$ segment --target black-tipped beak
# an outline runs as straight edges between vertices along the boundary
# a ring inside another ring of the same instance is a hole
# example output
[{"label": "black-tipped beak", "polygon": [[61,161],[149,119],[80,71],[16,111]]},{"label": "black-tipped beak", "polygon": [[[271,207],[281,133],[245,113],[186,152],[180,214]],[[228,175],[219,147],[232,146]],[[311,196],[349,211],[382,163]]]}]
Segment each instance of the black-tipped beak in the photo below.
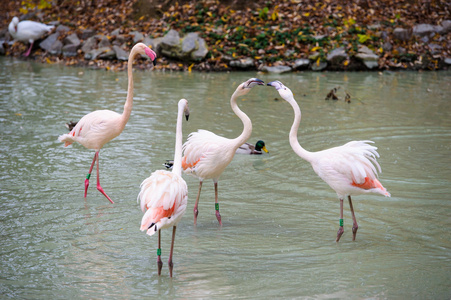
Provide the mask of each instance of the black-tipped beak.
[{"label": "black-tipped beak", "polygon": [[254,81],[255,82],[259,85],[265,85],[264,81],[256,78]]},{"label": "black-tipped beak", "polygon": [[189,119],[189,114],[185,114],[186,120],[187,122]]}]

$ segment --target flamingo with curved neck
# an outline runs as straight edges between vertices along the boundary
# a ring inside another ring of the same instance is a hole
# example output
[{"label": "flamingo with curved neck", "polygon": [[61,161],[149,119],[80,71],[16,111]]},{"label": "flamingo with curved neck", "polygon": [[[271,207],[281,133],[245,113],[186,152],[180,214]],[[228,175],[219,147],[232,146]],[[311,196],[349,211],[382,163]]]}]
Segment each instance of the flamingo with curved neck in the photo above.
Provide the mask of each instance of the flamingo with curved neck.
[{"label": "flamingo with curved neck", "polygon": [[95,163],[97,162],[97,189],[112,203],[114,203],[101,187],[99,179],[99,151],[105,144],[119,135],[123,130],[129,119],[133,104],[133,77],[132,66],[135,59],[139,54],[145,54],[154,62],[156,58],[155,52],[142,43],[138,43],[132,49],[129,57],[128,68],[128,90],[126,100],[122,114],[109,110],[98,110],[90,113],[82,117],[75,127],[67,134],[59,136],[59,141],[64,142],[65,148],[74,142],[78,142],[86,148],[95,150],[95,154],[85,181],[85,191],[84,196],[86,199],[90,176]]},{"label": "flamingo with curved neck", "polygon": [[340,146],[316,152],[310,152],[304,149],[300,144],[297,137],[298,130],[301,119],[301,111],[290,89],[284,85],[279,81],[274,81],[267,84],[274,87],[279,93],[281,97],[291,105],[294,111],[294,120],[289,135],[289,142],[294,152],[303,159],[311,163],[313,169],[320,178],[330,185],[330,187],[335,190],[340,201],[340,225],[337,234],[336,242],[338,242],[344,232],[343,225],[343,198],[348,197],[351,212],[353,220],[353,240],[355,240],[358,226],[355,216],[351,199],[351,195],[359,195],[365,193],[375,193],[390,197],[390,193],[384,188],[377,178],[381,170],[380,166],[376,160],[379,156],[376,147],[369,145],[373,141],[352,141]]},{"label": "flamingo with curved neck", "polygon": [[174,164],[171,172],[166,170],[159,170],[152,173],[151,176],[144,180],[141,185],[141,189],[138,198],[138,202],[140,202],[142,211],[145,212],[141,224],[141,230],[146,232],[151,236],[158,231],[158,246],[157,257],[158,275],[161,275],[162,264],[161,257],[161,229],[173,226],[172,240],[168,263],[171,278],[172,277],[173,269],[173,264],[172,259],[176,227],[186,210],[188,195],[188,189],[185,181],[181,175],[182,145],[182,120],[184,113],[187,121],[189,116],[188,102],[184,99],[180,99],[178,106],[178,113],[176,131],[176,138],[174,160]]},{"label": "flamingo with curved neck", "polygon": [[237,149],[248,140],[252,132],[252,123],[248,116],[239,108],[236,102],[237,98],[246,94],[255,86],[265,84],[262,80],[255,78],[251,78],[237,87],[230,100],[231,107],[235,114],[239,117],[243,124],[243,131],[236,139],[230,139],[219,136],[207,130],[199,130],[190,134],[185,144],[183,145],[184,155],[182,159],[182,167],[185,173],[193,175],[199,178],[199,189],[194,208],[194,224],[197,224],[198,206],[203,180],[207,179],[213,179],[215,191],[215,211],[216,217],[220,225],[222,225],[221,216],[219,212],[218,193],[218,183],[219,177],[232,160]]}]

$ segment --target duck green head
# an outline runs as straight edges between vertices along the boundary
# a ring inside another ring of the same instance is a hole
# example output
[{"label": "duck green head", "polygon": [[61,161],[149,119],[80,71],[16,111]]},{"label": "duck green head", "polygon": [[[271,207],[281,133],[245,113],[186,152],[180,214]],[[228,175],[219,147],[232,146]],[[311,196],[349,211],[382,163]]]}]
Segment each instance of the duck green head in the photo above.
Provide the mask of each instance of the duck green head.
[{"label": "duck green head", "polygon": [[255,144],[255,149],[256,151],[260,151],[262,150],[267,153],[268,153],[268,150],[266,149],[264,141],[260,140]]}]

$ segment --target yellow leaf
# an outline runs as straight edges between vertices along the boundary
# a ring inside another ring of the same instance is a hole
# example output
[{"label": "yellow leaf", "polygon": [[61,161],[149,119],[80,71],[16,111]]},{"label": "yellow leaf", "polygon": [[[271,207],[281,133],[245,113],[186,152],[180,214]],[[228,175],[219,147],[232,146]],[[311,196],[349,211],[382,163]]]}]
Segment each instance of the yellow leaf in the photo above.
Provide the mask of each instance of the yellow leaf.
[{"label": "yellow leaf", "polygon": [[15,113],[16,116],[22,116],[22,114],[20,113]]},{"label": "yellow leaf", "polygon": [[311,52],[312,52],[316,51],[322,48],[318,46],[317,46],[313,48],[312,47]]},{"label": "yellow leaf", "polygon": [[192,68],[194,65],[194,63],[192,63],[188,68],[188,72],[191,73],[192,69]]},{"label": "yellow leaf", "polygon": [[273,12],[271,16],[272,20],[274,21],[278,19],[278,13],[277,12]]},{"label": "yellow leaf", "polygon": [[211,11],[207,12],[207,15],[210,17],[212,17],[212,13],[210,12]]},{"label": "yellow leaf", "polygon": [[316,62],[317,66],[320,66],[320,58],[318,58]]},{"label": "yellow leaf", "polygon": [[383,53],[384,51],[382,47],[380,47],[379,50],[380,53]]},{"label": "yellow leaf", "polygon": [[347,66],[348,65],[350,61],[349,60],[345,60],[343,64],[345,66]]},{"label": "yellow leaf", "polygon": [[303,16],[308,17],[309,17],[310,13],[306,12],[308,13],[304,13]]}]

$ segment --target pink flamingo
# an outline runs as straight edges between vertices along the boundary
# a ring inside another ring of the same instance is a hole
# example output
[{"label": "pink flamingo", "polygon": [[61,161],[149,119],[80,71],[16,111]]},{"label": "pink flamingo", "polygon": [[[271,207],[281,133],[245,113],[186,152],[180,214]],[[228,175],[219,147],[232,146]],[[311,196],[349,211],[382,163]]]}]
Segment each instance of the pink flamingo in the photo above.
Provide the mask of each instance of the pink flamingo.
[{"label": "pink flamingo", "polygon": [[52,25],[48,25],[41,23],[27,20],[19,22],[19,18],[15,17],[14,16],[8,27],[8,31],[14,39],[23,42],[29,42],[30,44],[29,49],[22,55],[28,57],[31,52],[34,42],[39,39],[47,33],[51,31],[55,27]]},{"label": "pink flamingo", "polygon": [[305,160],[311,163],[313,169],[319,177],[325,181],[337,194],[340,201],[340,222],[336,240],[337,243],[344,232],[343,225],[343,200],[347,195],[349,202],[350,208],[353,220],[353,241],[355,240],[358,226],[355,216],[351,199],[351,195],[359,195],[365,193],[375,193],[390,197],[390,193],[384,188],[377,178],[381,170],[380,166],[376,159],[379,155],[376,147],[369,145],[373,141],[353,141],[349,142],[344,145],[316,152],[310,152],[302,148],[297,139],[297,133],[301,119],[301,111],[290,89],[288,88],[279,81],[274,81],[267,84],[276,88],[282,98],[292,105],[295,115],[293,124],[290,131],[289,138],[290,144],[296,154]]},{"label": "pink flamingo", "polygon": [[194,175],[199,178],[199,188],[198,193],[194,207],[194,224],[197,224],[198,208],[198,204],[201,191],[202,185],[204,179],[213,179],[215,191],[215,214],[220,225],[222,225],[221,216],[219,212],[218,193],[218,181],[221,174],[232,160],[237,149],[248,140],[252,132],[252,125],[251,121],[247,115],[238,108],[236,101],[238,96],[242,96],[246,94],[256,85],[265,85],[262,80],[256,78],[252,78],[238,86],[236,90],[233,94],[230,101],[232,109],[237,116],[241,119],[244,127],[241,135],[234,139],[230,139],[219,136],[209,131],[201,130],[191,133],[183,147],[184,151],[184,156],[182,160],[182,167],[185,173]]},{"label": "pink flamingo", "polygon": [[144,180],[141,185],[141,189],[137,199],[141,206],[141,210],[145,213],[142,219],[141,226],[142,231],[147,231],[147,234],[151,236],[158,231],[158,246],[157,255],[158,275],[161,275],[162,264],[161,257],[161,229],[173,226],[172,240],[168,263],[170,275],[172,278],[173,268],[173,262],[172,262],[174,242],[176,230],[176,226],[184,214],[186,210],[188,195],[188,190],[186,182],[181,176],[182,142],[182,123],[183,113],[188,121],[189,114],[188,103],[186,99],[181,99],[178,104],[178,113],[176,131],[176,139],[174,159],[174,164],[171,172],[166,170],[159,170],[152,173],[151,176]]},{"label": "pink flamingo", "polygon": [[123,130],[130,117],[133,103],[133,82],[132,65],[137,55],[145,54],[154,62],[156,58],[155,52],[142,43],[137,43],[132,49],[129,57],[128,68],[128,91],[123,113],[121,114],[108,110],[98,110],[83,116],[73,129],[69,133],[59,136],[59,141],[64,142],[64,146],[66,147],[74,142],[78,142],[86,148],[95,150],[95,154],[85,181],[85,191],[84,196],[86,199],[91,173],[94,165],[97,160],[97,189],[112,203],[114,203],[101,187],[99,179],[99,151],[105,144],[119,135]]}]

